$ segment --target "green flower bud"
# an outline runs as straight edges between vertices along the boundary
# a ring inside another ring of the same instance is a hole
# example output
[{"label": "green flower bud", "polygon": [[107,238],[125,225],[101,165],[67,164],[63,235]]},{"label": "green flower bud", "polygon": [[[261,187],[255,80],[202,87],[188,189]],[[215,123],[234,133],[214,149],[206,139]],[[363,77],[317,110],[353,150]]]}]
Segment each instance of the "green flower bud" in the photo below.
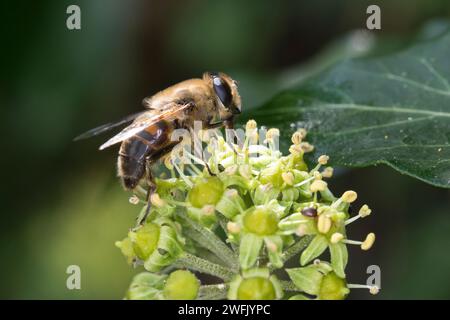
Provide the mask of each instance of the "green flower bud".
[{"label": "green flower bud", "polygon": [[256,234],[261,236],[274,234],[278,229],[278,217],[276,213],[272,211],[268,210],[262,206],[254,207],[249,209],[244,213],[243,222],[244,226],[248,232]]},{"label": "green flower bud", "polygon": [[318,295],[318,299],[323,300],[341,300],[345,298],[348,294],[350,290],[347,288],[346,283],[344,279],[338,277],[333,271],[323,277],[320,287]]},{"label": "green flower bud", "polygon": [[269,269],[251,269],[243,272],[243,276],[237,275],[230,284],[228,294],[228,299],[235,300],[270,300],[282,298],[283,292],[280,284],[274,275],[270,276]]},{"label": "green flower bud", "polygon": [[153,223],[149,223],[139,228],[137,231],[130,231],[128,236],[131,240],[133,247],[134,252],[136,256],[140,259],[145,261],[150,255],[157,247],[158,242],[160,233],[160,227]]},{"label": "green flower bud", "polygon": [[168,278],[165,285],[164,290],[164,295],[166,299],[173,300],[194,300],[197,296],[200,285],[199,281],[194,274],[187,270],[178,270],[171,273]]},{"label": "green flower bud", "polygon": [[196,208],[202,208],[206,205],[215,205],[221,198],[223,194],[224,190],[224,185],[218,177],[208,177],[197,180],[193,187],[189,192],[188,199],[192,206]]},{"label": "green flower bud", "polygon": [[260,277],[253,277],[255,278],[244,279],[241,283],[238,289],[238,296],[237,296],[239,300],[273,300],[275,297],[275,290],[271,282],[267,279]]}]

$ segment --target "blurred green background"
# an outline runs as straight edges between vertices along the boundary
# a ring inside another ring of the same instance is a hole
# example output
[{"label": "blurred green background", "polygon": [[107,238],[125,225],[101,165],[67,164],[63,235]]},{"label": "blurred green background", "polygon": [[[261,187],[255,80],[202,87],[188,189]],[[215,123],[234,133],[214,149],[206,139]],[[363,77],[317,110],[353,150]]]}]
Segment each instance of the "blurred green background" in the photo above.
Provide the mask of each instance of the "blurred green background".
[{"label": "blurred green background", "polygon": [[[379,54],[400,48],[417,39],[430,37],[447,28],[450,15],[450,2],[446,0],[405,0],[375,1],[353,0],[275,1],[252,0],[202,1],[91,0],[81,1],[6,1],[1,2],[0,105],[2,148],[2,168],[0,234],[0,298],[55,299],[117,299],[122,297],[133,274],[113,242],[126,235],[140,209],[128,203],[129,194],[123,191],[115,175],[116,148],[100,152],[96,149],[108,136],[75,143],[71,139],[83,131],[140,110],[140,99],[183,79],[200,76],[204,70],[223,70],[239,81],[244,106],[247,110],[261,103],[279,89],[301,80],[341,58],[370,54]],[[364,253],[355,248],[350,252],[349,281],[355,283],[365,283],[367,265],[378,264],[382,272],[382,290],[376,298],[450,298],[450,195],[449,190],[435,188],[382,166],[376,168],[341,170],[331,186],[338,193],[350,188],[358,190],[359,198],[373,208],[374,215],[351,228],[351,238],[361,238],[369,231],[376,231],[378,239],[374,249]],[[382,31],[364,32],[368,4],[379,4],[382,11]],[[66,7],[71,4],[79,4],[82,14],[82,30],[70,32],[66,27]],[[81,290],[66,290],[66,267],[72,264],[81,266]],[[354,290],[349,298],[372,299],[368,292]],[[248,120],[250,111],[241,120]]]}]

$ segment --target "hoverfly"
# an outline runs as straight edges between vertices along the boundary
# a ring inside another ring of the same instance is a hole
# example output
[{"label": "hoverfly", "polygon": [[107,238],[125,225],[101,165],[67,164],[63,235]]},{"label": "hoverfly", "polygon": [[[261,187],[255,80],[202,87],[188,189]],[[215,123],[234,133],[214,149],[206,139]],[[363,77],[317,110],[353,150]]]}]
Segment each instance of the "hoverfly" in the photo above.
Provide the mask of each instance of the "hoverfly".
[{"label": "hoverfly", "polygon": [[154,95],[143,100],[144,111],[129,116],[115,123],[109,123],[93,129],[75,138],[77,140],[91,137],[132,121],[133,122],[98,148],[102,150],[115,144],[121,143],[118,155],[117,168],[119,177],[125,189],[133,190],[138,186],[142,179],[146,179],[148,184],[146,213],[139,223],[144,223],[150,209],[150,198],[156,188],[151,171],[151,165],[171,151],[180,141],[171,141],[171,134],[176,129],[184,129],[191,130],[195,121],[200,121],[203,128],[210,129],[224,127],[229,129],[233,128],[234,117],[241,112],[241,100],[237,87],[237,82],[224,73],[216,73],[204,72],[202,79],[194,79],[186,80],[165,89]]}]

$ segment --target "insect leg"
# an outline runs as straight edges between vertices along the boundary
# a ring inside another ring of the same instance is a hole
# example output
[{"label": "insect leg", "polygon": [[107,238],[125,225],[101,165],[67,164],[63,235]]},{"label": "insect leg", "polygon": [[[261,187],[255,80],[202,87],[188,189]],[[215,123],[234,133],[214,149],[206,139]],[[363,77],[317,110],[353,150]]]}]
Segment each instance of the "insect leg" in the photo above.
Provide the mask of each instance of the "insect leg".
[{"label": "insect leg", "polygon": [[154,182],[153,183],[153,178],[150,171],[148,169],[147,177],[147,181],[148,185],[147,194],[146,199],[147,197],[147,204],[145,212],[143,216],[139,218],[138,224],[142,226],[145,222],[150,212],[151,206],[151,197],[155,191],[156,190],[156,186]]}]

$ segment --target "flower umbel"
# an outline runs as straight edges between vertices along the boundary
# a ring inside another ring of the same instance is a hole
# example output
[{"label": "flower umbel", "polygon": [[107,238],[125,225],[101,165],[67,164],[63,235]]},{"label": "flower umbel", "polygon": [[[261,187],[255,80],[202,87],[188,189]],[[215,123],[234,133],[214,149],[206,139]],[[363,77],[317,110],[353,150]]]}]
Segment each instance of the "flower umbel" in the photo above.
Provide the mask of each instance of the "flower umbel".
[{"label": "flower umbel", "polygon": [[[369,216],[372,212],[368,205],[362,205],[357,215],[351,216],[350,209],[357,199],[357,192],[350,190],[337,197],[331,191],[327,179],[333,177],[333,168],[329,166],[329,155],[320,155],[312,169],[308,169],[303,155],[314,150],[314,146],[305,141],[307,134],[306,130],[300,129],[292,135],[289,154],[283,156],[278,149],[279,129],[270,129],[261,138],[255,121],[250,120],[245,127],[245,139],[239,144],[229,144],[218,131],[201,132],[201,140],[207,143],[208,158],[204,160],[189,152],[184,154],[184,158],[195,162],[185,163],[174,157],[168,157],[163,161],[170,174],[170,178],[156,178],[156,191],[150,198],[152,205],[146,224],[131,229],[126,238],[116,243],[131,265],[143,265],[146,271],[135,276],[126,295],[128,299],[344,299],[353,288],[365,288],[375,295],[379,289],[374,286],[348,284],[345,270],[348,262],[349,245],[357,245],[363,250],[368,250],[374,245],[375,233],[369,233],[363,241],[350,240],[347,235],[349,225],[357,220]],[[137,193],[130,198],[130,204],[145,204],[143,195]],[[297,258],[297,267],[284,269],[286,261]],[[317,260],[325,251],[329,251],[330,262]],[[200,274],[208,274],[218,278],[207,283]]]}]

